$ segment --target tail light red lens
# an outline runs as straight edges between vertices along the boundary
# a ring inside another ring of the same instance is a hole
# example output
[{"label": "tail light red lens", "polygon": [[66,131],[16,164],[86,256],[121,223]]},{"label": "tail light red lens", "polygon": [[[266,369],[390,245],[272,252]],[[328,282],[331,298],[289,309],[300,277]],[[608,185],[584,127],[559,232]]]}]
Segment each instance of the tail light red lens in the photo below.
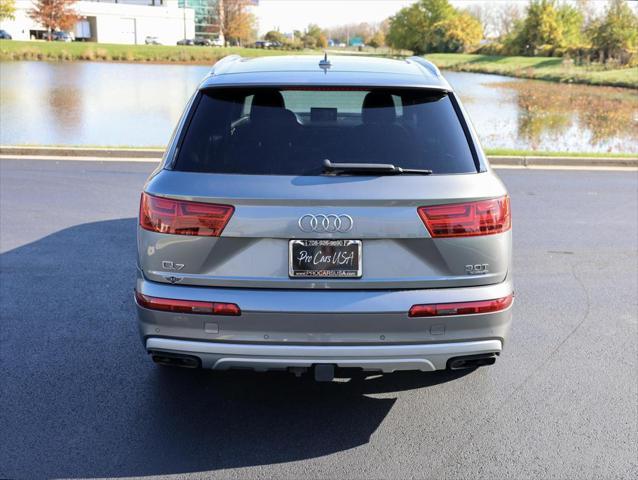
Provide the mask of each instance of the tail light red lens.
[{"label": "tail light red lens", "polygon": [[143,307],[149,309],[177,313],[200,314],[237,316],[241,315],[241,310],[236,304],[230,303],[207,302],[184,300],[161,298],[148,296],[135,291],[135,296],[138,304]]},{"label": "tail light red lens", "polygon": [[147,230],[161,233],[197,236],[220,236],[234,211],[234,206],[175,200],[153,196],[146,193],[141,194],[139,222],[141,227]]},{"label": "tail light red lens", "polygon": [[511,220],[510,201],[508,195],[500,198],[481,201],[423,207],[418,208],[418,213],[433,238],[459,237],[487,235],[505,232],[511,228]]},{"label": "tail light red lens", "polygon": [[463,315],[490,313],[505,310],[513,303],[513,293],[508,296],[492,300],[452,303],[416,305],[412,306],[409,311],[409,317],[427,317],[440,316]]},{"label": "tail light red lens", "polygon": [[213,315],[220,315],[237,316],[241,315],[241,311],[239,307],[235,304],[231,303],[223,303],[215,302],[211,305],[213,305]]}]

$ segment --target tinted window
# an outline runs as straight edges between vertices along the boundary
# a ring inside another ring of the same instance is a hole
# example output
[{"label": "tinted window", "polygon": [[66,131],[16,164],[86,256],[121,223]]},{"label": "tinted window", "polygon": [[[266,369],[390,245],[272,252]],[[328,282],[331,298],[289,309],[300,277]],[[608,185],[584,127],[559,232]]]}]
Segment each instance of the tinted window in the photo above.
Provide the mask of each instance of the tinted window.
[{"label": "tinted window", "polygon": [[302,88],[270,89],[260,88],[212,89],[202,93],[194,106],[195,110],[180,147],[175,169],[180,170],[219,173],[299,175],[319,175],[324,158],[336,162],[390,163],[404,168],[431,169],[436,174],[477,172],[476,167],[464,132],[451,100],[445,93],[413,89],[346,89],[320,87],[315,89]]}]

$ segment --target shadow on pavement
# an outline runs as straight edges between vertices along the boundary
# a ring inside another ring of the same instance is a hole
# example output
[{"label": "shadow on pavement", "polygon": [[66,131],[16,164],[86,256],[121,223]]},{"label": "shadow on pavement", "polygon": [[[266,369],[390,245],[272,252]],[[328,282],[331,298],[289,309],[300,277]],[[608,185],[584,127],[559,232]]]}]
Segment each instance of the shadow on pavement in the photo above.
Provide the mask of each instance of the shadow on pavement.
[{"label": "shadow on pavement", "polygon": [[135,218],[77,225],[0,255],[2,321],[0,359],[1,394],[0,399],[0,477],[12,478],[133,476],[184,473],[277,463],[314,458],[366,444],[394,405],[396,398],[368,396],[426,387],[456,379],[464,373],[400,373],[378,377],[359,373],[350,378],[319,385],[309,377],[296,378],[289,373],[216,372],[155,367],[146,355],[138,338],[132,295],[135,272]]}]

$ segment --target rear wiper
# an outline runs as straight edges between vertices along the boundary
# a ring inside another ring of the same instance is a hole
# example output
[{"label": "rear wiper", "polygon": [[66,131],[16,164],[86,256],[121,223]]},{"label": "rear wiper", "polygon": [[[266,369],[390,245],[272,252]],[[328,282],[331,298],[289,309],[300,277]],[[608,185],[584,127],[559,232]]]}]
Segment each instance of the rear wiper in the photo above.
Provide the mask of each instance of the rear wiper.
[{"label": "rear wiper", "polygon": [[433,170],[419,169],[409,169],[396,166],[392,164],[358,163],[333,163],[328,159],[323,160],[323,173],[342,174],[369,175],[398,175],[405,174],[428,175],[432,174]]}]

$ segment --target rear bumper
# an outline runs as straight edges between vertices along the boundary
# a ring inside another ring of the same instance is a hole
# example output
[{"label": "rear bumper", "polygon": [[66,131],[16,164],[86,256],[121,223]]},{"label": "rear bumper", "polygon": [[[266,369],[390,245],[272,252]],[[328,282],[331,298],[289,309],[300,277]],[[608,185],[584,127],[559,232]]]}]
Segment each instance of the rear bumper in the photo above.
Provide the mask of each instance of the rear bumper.
[{"label": "rear bumper", "polygon": [[182,314],[152,310],[137,306],[140,333],[146,350],[189,355],[199,358],[203,367],[221,369],[236,367],[266,369],[309,366],[324,363],[383,371],[406,370],[431,370],[445,368],[448,359],[459,356],[488,353],[500,353],[507,335],[512,315],[511,307],[499,312],[470,315],[415,318],[408,317],[409,308],[415,304],[441,303],[486,300],[504,297],[512,292],[512,281],[478,287],[414,290],[307,290],[213,288],[166,284],[148,281],[139,273],[136,288],[142,294],[155,297],[189,300],[234,303],[241,308],[241,316]]},{"label": "rear bumper", "polygon": [[461,356],[493,353],[500,354],[502,347],[501,340],[488,340],[468,342],[410,345],[322,346],[292,345],[238,344],[228,343],[192,341],[151,337],[146,340],[146,347],[149,352],[158,352],[197,357],[200,361],[203,368],[222,370],[234,368],[246,368],[256,370],[270,370],[302,367],[309,368],[317,364],[330,364],[346,368],[351,367],[374,371],[391,372],[402,370],[431,371],[445,369],[449,359]]}]

